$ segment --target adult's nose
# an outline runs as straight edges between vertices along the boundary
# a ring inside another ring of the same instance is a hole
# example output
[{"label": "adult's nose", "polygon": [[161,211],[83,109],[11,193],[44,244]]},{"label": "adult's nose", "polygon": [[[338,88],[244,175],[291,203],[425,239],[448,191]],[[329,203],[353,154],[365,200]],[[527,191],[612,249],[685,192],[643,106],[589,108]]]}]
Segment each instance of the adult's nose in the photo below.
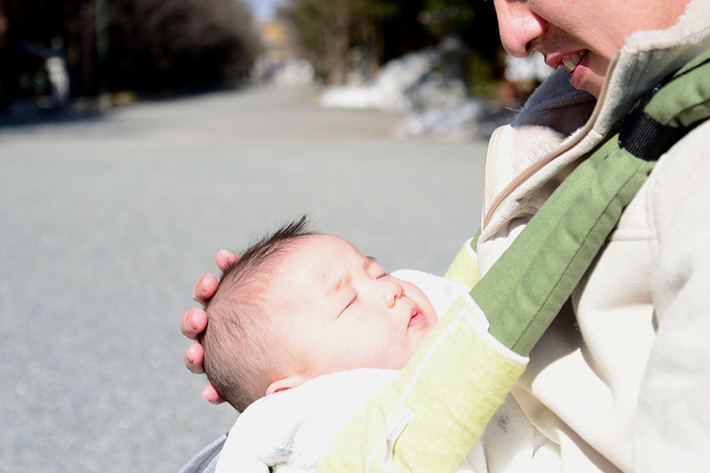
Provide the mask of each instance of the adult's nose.
[{"label": "adult's nose", "polygon": [[389,307],[393,307],[398,299],[402,297],[404,292],[404,288],[399,281],[390,277],[385,277],[380,280],[381,284],[381,294],[385,303]]},{"label": "adult's nose", "polygon": [[539,38],[545,31],[545,21],[531,9],[527,0],[495,0],[495,5],[498,22],[501,41],[507,52],[516,57],[526,57],[534,50],[536,43]]}]

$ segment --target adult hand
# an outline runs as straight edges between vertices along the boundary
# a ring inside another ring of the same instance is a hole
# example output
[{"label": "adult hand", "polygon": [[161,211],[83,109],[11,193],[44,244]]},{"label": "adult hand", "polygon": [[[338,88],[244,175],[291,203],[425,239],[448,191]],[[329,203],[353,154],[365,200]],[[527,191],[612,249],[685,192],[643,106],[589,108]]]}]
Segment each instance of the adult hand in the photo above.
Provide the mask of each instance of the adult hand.
[{"label": "adult hand", "polygon": [[[208,314],[201,308],[190,308],[183,316],[181,320],[181,332],[187,337],[194,340],[205,330],[208,320]],[[193,289],[193,299],[203,305],[215,294],[218,286],[218,279],[213,274],[205,274],[198,280]],[[204,372],[204,353],[202,347],[199,343],[192,343],[185,352],[184,359],[186,367],[192,372],[198,374]],[[216,256],[216,261],[219,268],[224,271],[237,260],[237,256],[225,250],[220,250]],[[202,397],[212,403],[218,404],[224,402],[211,384],[207,384],[202,392]]]}]

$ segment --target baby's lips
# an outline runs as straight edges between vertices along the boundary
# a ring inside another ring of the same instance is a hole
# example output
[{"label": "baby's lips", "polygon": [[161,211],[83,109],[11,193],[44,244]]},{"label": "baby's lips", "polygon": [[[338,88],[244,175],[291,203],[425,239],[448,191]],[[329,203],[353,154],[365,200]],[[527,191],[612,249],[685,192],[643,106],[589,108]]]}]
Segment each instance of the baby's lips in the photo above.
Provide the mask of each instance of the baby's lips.
[{"label": "baby's lips", "polygon": [[409,321],[408,326],[409,327],[415,326],[425,322],[427,320],[426,316],[422,313],[420,309],[416,306],[413,306]]}]

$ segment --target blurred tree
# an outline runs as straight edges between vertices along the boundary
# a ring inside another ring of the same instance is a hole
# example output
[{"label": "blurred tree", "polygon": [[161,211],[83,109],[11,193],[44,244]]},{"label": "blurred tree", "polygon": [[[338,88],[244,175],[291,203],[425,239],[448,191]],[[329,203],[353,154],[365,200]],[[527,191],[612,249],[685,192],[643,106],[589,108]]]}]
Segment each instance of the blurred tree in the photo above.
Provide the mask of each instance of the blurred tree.
[{"label": "blurred tree", "polygon": [[[140,92],[160,92],[174,90],[186,90],[237,81],[247,77],[260,48],[259,37],[250,7],[242,0],[63,0],[0,0],[0,58],[4,59],[0,72],[0,102],[6,103],[18,96],[36,97],[47,92],[41,79],[47,76],[47,58],[52,44],[63,43],[73,96],[98,94],[102,86],[110,92],[133,90]],[[105,6],[106,36],[100,36],[101,6]],[[105,79],[101,78],[101,59],[105,53]]]},{"label": "blurred tree", "polygon": [[384,48],[382,60],[383,63],[412,51],[419,50],[433,45],[433,39],[423,26],[419,18],[421,12],[424,7],[424,0],[410,0],[408,1],[398,1],[398,14],[390,16],[384,20]]},{"label": "blurred tree", "polygon": [[354,0],[353,5],[354,14],[353,21],[353,42],[358,49],[359,55],[358,59],[362,66],[362,72],[367,77],[371,76],[381,65],[384,61],[385,51],[385,25],[391,19],[401,14],[403,9],[401,4],[395,1],[369,0]]},{"label": "blurred tree", "polygon": [[468,47],[463,66],[466,78],[473,93],[479,95],[492,95],[496,84],[502,77],[504,70],[504,65],[500,58],[502,49],[499,37],[498,25],[493,2],[485,2],[474,0],[425,0],[423,9],[419,17],[429,34],[438,42],[448,35],[455,35],[461,38]]},{"label": "blurred tree", "polygon": [[246,78],[258,53],[259,41],[250,9],[241,0],[121,0],[112,2],[113,9],[110,19],[110,54],[113,67],[132,72],[131,77],[111,71],[112,83],[110,88],[119,90],[133,83],[136,89],[146,91],[175,90],[185,90]]},{"label": "blurred tree", "polygon": [[498,53],[500,45],[493,3],[476,0],[287,0],[279,12],[280,17],[291,23],[303,55],[329,83],[339,84],[345,80],[347,72],[354,67],[352,51],[356,51],[361,62],[365,57],[371,75],[382,63],[409,52],[438,44],[446,35],[455,34],[468,45],[464,69],[469,79],[479,83],[494,79],[503,73],[498,67]]},{"label": "blurred tree", "polygon": [[278,16],[290,23],[296,36],[301,55],[311,63],[317,72],[329,82],[338,84],[344,82],[347,66],[347,57],[351,45],[350,0],[291,0],[277,10]]},{"label": "blurred tree", "polygon": [[384,41],[383,22],[400,11],[399,2],[392,0],[289,0],[278,9],[278,16],[290,24],[296,36],[301,54],[310,61],[318,73],[329,83],[338,84],[344,83],[352,59],[350,54],[354,47],[360,47],[362,52],[374,68],[380,63],[384,49]]},{"label": "blurred tree", "polygon": [[8,67],[7,66],[10,60],[10,56],[8,46],[8,29],[9,25],[7,17],[4,11],[4,2],[0,0],[0,63],[5,65],[0,72],[0,114],[6,113],[11,96],[10,84],[11,80]]}]

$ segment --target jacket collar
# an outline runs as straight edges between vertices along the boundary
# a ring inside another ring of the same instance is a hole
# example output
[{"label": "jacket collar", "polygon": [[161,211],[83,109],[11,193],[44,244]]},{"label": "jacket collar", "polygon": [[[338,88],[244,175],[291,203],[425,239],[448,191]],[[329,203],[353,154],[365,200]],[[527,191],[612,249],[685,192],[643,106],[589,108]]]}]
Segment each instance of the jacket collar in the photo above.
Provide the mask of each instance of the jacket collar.
[{"label": "jacket collar", "polygon": [[615,57],[608,71],[606,80],[595,111],[591,117],[598,117],[593,131],[604,137],[614,125],[640,96],[647,92],[667,75],[678,69],[700,53],[710,48],[710,0],[694,0],[689,3],[685,13],[674,26],[664,30],[642,31],[630,35],[621,51]]},{"label": "jacket collar", "polygon": [[[544,196],[531,197],[538,189],[547,188],[546,184],[581,156],[585,155],[603,141],[615,124],[638,98],[664,77],[710,47],[710,0],[692,0],[677,24],[665,30],[639,32],[630,36],[622,49],[615,57],[609,69],[604,87],[598,100],[585,92],[574,89],[568,81],[566,71],[558,70],[549,77],[530,98],[523,109],[509,126],[502,128],[490,145],[486,166],[486,187],[483,210],[486,223],[480,241],[490,238],[511,218],[522,213],[534,212],[535,202],[544,203]],[[514,179],[518,182],[511,190],[505,190]],[[505,202],[500,207],[495,202]],[[536,169],[531,175],[529,169]]]}]

